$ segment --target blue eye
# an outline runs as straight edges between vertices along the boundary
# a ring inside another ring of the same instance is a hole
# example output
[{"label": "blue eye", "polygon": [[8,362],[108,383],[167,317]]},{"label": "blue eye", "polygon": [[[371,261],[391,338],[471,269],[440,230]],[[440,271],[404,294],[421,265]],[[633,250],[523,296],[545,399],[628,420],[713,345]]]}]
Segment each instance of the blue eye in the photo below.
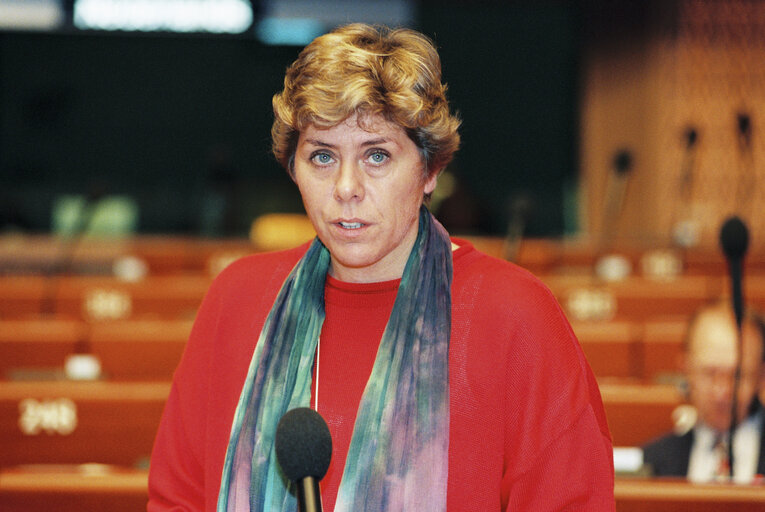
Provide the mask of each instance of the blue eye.
[{"label": "blue eye", "polygon": [[325,152],[316,152],[311,157],[311,161],[319,165],[327,165],[332,163],[333,159],[331,155]]},{"label": "blue eye", "polygon": [[389,157],[387,153],[380,151],[376,151],[372,153],[371,153],[369,157],[370,162],[374,164],[381,164],[385,162]]}]

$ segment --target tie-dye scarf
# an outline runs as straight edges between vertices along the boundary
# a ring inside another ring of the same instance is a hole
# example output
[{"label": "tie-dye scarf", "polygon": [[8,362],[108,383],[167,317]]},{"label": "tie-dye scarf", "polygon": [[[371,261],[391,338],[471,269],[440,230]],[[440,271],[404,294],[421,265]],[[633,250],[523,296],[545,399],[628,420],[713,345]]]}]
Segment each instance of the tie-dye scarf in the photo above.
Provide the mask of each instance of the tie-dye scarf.
[{"label": "tie-dye scarf", "polygon": [[[407,262],[390,318],[382,337],[372,372],[361,400],[334,512],[387,511],[446,511],[449,427],[448,358],[450,326],[452,265],[450,240],[444,229],[423,206],[420,212],[418,237]],[[224,466],[217,511],[293,511],[297,509],[294,487],[282,473],[276,460],[274,445],[276,425],[283,414],[291,408],[309,406],[313,360],[324,317],[324,286],[330,259],[327,249],[316,239],[285,281],[267,318],[259,338],[235,414]]]}]

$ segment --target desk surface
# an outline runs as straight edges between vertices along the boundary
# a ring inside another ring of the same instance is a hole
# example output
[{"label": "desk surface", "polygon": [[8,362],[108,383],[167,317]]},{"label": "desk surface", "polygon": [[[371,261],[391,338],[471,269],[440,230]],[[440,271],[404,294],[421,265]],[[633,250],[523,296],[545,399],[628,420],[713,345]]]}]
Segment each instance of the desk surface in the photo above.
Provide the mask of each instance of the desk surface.
[{"label": "desk surface", "polygon": [[[10,499],[20,499],[24,494],[47,495],[77,495],[86,499],[98,495],[111,495],[114,500],[124,499],[136,501],[145,500],[148,475],[146,470],[123,469],[112,466],[98,465],[40,465],[11,468],[0,471],[0,503],[10,503]],[[765,510],[765,486],[747,486],[716,484],[697,485],[678,479],[653,479],[616,477],[615,494],[618,512],[628,512],[733,511]]]},{"label": "desk surface", "polygon": [[665,479],[617,478],[615,484],[615,494],[618,512],[699,512],[760,511],[765,510],[765,486],[748,486],[721,484],[693,484],[681,479]]}]

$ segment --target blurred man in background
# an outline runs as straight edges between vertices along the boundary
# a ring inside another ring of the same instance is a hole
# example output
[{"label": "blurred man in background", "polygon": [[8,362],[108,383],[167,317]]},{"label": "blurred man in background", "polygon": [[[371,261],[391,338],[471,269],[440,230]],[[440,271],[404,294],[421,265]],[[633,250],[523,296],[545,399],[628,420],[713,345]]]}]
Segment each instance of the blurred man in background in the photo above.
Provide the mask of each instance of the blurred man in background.
[{"label": "blurred man in background", "polygon": [[[690,323],[684,344],[683,365],[688,380],[689,402],[697,409],[697,420],[693,428],[684,433],[669,434],[644,446],[644,460],[656,476],[686,476],[694,482],[724,481],[730,476],[729,449],[730,431],[735,369],[737,362],[738,331],[730,305],[719,303],[700,309]],[[733,437],[733,477],[736,482],[749,483],[758,475],[765,474],[765,441],[763,437],[763,411],[757,395],[764,383],[763,344],[765,330],[761,317],[752,311],[745,313],[742,326],[741,374],[738,389],[736,428]]]}]

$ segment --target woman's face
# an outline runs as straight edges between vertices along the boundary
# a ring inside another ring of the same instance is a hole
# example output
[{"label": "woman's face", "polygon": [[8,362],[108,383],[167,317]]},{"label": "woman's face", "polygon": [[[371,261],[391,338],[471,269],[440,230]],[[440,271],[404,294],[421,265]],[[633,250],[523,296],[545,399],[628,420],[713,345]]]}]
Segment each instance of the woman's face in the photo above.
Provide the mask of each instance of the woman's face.
[{"label": "woman's face", "polygon": [[330,129],[319,129],[312,125],[300,133],[295,155],[294,178],[300,190],[306,211],[319,237],[331,254],[330,274],[340,280],[352,282],[374,282],[400,278],[417,235],[419,210],[424,194],[432,192],[436,184],[436,173],[430,178],[424,178],[423,163],[418,149],[400,126],[379,116],[366,118],[362,129],[355,115]]}]

